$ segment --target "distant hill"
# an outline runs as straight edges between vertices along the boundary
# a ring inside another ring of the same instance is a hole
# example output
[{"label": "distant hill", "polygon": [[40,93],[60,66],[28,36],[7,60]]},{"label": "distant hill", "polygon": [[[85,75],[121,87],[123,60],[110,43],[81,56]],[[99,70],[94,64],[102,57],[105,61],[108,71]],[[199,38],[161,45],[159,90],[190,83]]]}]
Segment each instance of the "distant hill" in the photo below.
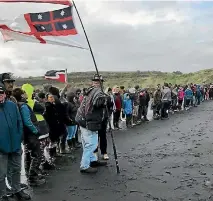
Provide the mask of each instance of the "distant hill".
[{"label": "distant hill", "polygon": [[[213,69],[202,70],[197,72],[185,74],[178,71],[171,73],[156,71],[147,71],[125,72],[100,72],[106,81],[103,85],[112,87],[116,85],[128,87],[133,87],[137,84],[143,87],[154,87],[158,84],[162,84],[165,82],[176,84],[199,83],[209,83],[213,82]],[[82,87],[80,88],[87,87],[91,82],[91,80],[95,72],[77,72],[68,74],[68,79],[70,84],[74,87]],[[19,86],[25,83],[29,83],[37,87],[41,87],[43,84],[50,83],[59,87],[64,85],[58,83],[54,81],[45,80],[44,77],[31,77],[27,78],[17,78],[16,84]]]}]

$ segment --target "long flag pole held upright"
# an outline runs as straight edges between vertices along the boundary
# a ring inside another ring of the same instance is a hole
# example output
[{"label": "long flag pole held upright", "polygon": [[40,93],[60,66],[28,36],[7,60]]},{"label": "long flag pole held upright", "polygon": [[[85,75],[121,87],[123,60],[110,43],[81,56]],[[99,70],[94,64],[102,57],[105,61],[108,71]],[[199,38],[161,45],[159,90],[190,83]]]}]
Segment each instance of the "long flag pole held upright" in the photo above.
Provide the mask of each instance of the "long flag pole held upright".
[{"label": "long flag pole held upright", "polygon": [[[101,81],[99,71],[97,65],[92,49],[90,42],[85,29],[81,18],[75,3],[74,0],[72,0],[73,5],[75,9],[79,19],[85,36],[88,44],[89,48],[93,61],[96,71],[97,75],[98,75],[102,91],[104,92],[103,87],[103,85]],[[120,172],[119,164],[118,161],[117,152],[115,144],[114,136],[112,130],[110,121],[109,120],[109,124],[111,136],[112,139],[113,149],[116,165],[117,174],[121,173]],[[107,109],[108,118],[109,117],[109,113]]]}]

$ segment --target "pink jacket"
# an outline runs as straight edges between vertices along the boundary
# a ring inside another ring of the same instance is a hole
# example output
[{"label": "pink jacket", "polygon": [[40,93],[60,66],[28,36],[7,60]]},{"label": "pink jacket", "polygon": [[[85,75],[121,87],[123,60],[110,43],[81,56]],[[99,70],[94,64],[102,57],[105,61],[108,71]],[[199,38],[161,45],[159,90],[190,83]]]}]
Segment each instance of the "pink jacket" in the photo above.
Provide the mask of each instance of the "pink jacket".
[{"label": "pink jacket", "polygon": [[184,98],[184,91],[183,90],[179,90],[178,93],[178,98],[179,100],[183,100]]}]

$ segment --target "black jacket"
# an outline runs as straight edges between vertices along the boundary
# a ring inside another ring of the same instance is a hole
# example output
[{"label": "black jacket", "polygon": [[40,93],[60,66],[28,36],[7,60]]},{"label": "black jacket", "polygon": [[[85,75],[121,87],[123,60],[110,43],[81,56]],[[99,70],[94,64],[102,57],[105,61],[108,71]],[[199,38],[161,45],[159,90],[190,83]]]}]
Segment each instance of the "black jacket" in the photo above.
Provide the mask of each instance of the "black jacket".
[{"label": "black jacket", "polygon": [[49,126],[49,130],[50,130],[49,134],[50,140],[54,142],[58,140],[59,137],[67,133],[65,124],[67,120],[65,116],[67,115],[66,109],[64,105],[60,103],[53,104],[49,102],[45,103],[46,109],[44,113],[44,117]]}]

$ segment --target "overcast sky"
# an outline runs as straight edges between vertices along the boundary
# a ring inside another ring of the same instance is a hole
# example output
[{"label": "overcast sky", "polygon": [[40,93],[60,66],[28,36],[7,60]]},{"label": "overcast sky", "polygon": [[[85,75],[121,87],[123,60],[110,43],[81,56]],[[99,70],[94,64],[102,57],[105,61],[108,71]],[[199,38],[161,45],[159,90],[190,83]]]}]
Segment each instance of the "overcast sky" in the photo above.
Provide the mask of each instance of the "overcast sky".
[{"label": "overcast sky", "polygon": [[[213,2],[204,2],[166,1],[162,2],[158,1],[92,1],[94,0],[81,1],[75,0],[80,13],[92,45],[99,69],[106,71],[133,71],[138,70],[143,71],[150,70],[190,72],[213,67]],[[18,42],[13,42],[3,43],[2,37],[0,37],[0,72],[10,71],[19,76],[28,76],[43,75],[47,70],[67,68],[69,72],[86,71],[94,71],[94,66],[89,51],[66,47],[47,45]],[[56,8],[61,8],[60,6],[47,4],[32,4],[26,3],[10,4],[0,3],[0,20],[7,19],[11,20],[15,17],[25,13],[47,11]],[[86,43],[78,18],[74,15],[77,29],[79,33],[78,40],[85,47]]]}]

